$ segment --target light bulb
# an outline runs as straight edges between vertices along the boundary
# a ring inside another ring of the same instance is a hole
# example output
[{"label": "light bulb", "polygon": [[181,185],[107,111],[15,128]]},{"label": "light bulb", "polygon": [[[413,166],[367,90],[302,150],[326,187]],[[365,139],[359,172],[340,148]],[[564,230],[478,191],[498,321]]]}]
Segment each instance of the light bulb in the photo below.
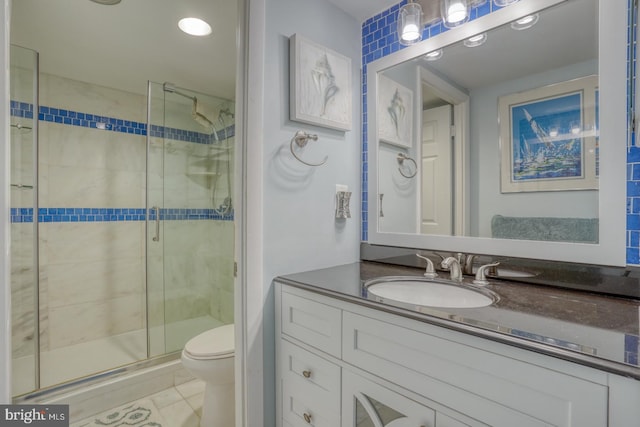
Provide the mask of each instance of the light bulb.
[{"label": "light bulb", "polygon": [[467,9],[465,5],[461,2],[457,2],[450,5],[447,11],[447,22],[454,24],[464,20],[467,16]]},{"label": "light bulb", "polygon": [[405,25],[402,32],[402,39],[408,41],[413,41],[420,37],[420,32],[417,25],[409,23],[409,24]]}]

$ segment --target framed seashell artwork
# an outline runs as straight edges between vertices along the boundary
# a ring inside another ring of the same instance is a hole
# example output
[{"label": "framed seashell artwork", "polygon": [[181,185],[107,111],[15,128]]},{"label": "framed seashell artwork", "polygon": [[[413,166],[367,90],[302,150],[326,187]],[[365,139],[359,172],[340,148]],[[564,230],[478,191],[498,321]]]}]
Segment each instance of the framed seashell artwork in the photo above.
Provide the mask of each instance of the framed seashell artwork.
[{"label": "framed seashell artwork", "polygon": [[290,116],[291,120],[344,131],[351,130],[352,126],[352,78],[351,59],[294,33],[289,39],[290,55]]}]

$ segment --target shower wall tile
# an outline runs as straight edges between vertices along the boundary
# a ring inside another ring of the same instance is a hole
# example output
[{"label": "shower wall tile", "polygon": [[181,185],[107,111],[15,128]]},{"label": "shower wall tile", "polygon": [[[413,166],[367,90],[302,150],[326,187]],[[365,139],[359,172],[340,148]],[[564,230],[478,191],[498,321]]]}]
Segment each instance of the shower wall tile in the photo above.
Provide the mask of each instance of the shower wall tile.
[{"label": "shower wall tile", "polygon": [[53,264],[49,268],[49,277],[48,281],[50,293],[49,305],[52,309],[68,305],[89,303],[134,295],[142,295],[144,291],[142,262],[142,258],[113,258],[90,262]]},{"label": "shower wall tile", "polygon": [[[62,207],[70,207],[131,208],[140,208],[144,207],[143,191],[144,187],[144,176],[143,172],[115,171],[79,167],[50,165],[48,169],[49,195],[49,206]],[[50,202],[55,201],[55,206]]]},{"label": "shower wall tile", "polygon": [[73,262],[88,262],[118,258],[130,258],[139,259],[144,256],[144,244],[140,237],[140,229],[145,224],[141,222],[104,222],[102,223],[51,223],[41,224],[41,228],[47,229],[47,239],[44,246],[50,265]]},{"label": "shower wall tile", "polygon": [[106,169],[116,171],[145,171],[146,140],[144,136],[105,131],[98,129],[71,126],[55,123],[48,123],[44,122],[40,124],[41,138],[47,141],[50,152],[47,160],[48,164],[63,166],[81,166],[87,168]]},{"label": "shower wall tile", "polygon": [[138,122],[146,122],[146,96],[142,94],[135,94],[115,89],[48,74],[41,73],[40,80],[40,105],[53,106],[57,108],[84,112],[104,116],[115,117]]},{"label": "shower wall tile", "polygon": [[36,304],[34,282],[35,271],[33,258],[34,254],[33,228],[32,224],[25,223],[13,224],[11,226],[11,246],[12,250],[11,277],[11,293],[12,309],[11,313],[12,337],[12,349],[14,357],[26,356],[34,353],[35,310]]},{"label": "shower wall tile", "polygon": [[62,347],[140,329],[144,327],[144,317],[140,309],[142,295],[116,298],[89,304],[78,304],[49,309],[49,329],[50,349]]}]

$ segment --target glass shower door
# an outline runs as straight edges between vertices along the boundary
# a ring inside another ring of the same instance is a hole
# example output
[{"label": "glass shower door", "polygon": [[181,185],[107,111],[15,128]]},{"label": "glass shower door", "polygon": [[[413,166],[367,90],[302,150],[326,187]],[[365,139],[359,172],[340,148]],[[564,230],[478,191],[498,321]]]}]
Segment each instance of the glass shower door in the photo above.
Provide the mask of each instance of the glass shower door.
[{"label": "glass shower door", "polygon": [[20,395],[39,388],[39,330],[38,301],[39,296],[38,241],[37,159],[38,83],[38,53],[32,50],[12,45],[10,51],[11,98],[10,103],[11,185],[11,230],[11,257],[12,343],[12,361],[13,395]]},{"label": "glass shower door", "polygon": [[234,220],[233,202],[234,102],[163,83],[149,82],[147,165],[147,308],[150,357],[181,350],[188,339],[208,329],[233,322]]}]

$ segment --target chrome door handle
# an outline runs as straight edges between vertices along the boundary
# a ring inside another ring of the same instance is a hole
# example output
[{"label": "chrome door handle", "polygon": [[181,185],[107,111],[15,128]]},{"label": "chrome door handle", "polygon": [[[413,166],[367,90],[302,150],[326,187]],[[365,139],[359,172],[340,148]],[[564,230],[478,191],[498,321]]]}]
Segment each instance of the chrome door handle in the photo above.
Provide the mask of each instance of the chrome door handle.
[{"label": "chrome door handle", "polygon": [[152,208],[155,212],[155,236],[151,239],[156,242],[160,241],[160,209],[157,205]]}]

